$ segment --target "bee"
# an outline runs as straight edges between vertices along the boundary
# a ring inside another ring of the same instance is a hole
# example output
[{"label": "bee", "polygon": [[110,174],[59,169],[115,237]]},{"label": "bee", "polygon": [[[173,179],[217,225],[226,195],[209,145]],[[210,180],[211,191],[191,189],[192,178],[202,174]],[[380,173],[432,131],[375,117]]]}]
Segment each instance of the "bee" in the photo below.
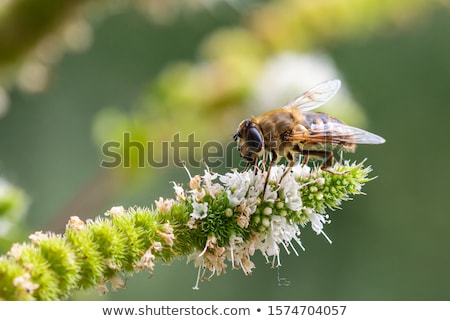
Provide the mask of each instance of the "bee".
[{"label": "bee", "polygon": [[334,150],[338,149],[349,152],[353,152],[357,144],[381,144],[385,142],[383,138],[377,135],[361,129],[347,125],[343,122],[325,113],[310,111],[328,102],[337,92],[341,85],[340,80],[331,80],[322,83],[307,91],[281,108],[263,114],[243,121],[239,125],[233,139],[237,142],[239,153],[247,162],[247,166],[256,165],[259,159],[263,156],[264,162],[269,161],[269,171],[271,165],[278,163],[283,156],[289,163],[289,169],[298,161],[299,156],[303,156],[302,163],[307,163],[310,157],[322,160],[321,169],[335,173],[332,169],[334,162]]}]

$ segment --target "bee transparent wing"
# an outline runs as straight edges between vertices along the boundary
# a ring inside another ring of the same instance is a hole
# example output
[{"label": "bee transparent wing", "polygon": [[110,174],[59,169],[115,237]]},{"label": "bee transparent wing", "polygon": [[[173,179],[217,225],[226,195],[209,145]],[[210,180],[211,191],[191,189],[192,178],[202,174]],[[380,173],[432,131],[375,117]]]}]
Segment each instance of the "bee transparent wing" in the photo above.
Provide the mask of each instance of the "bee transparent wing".
[{"label": "bee transparent wing", "polygon": [[307,111],[315,109],[324,104],[332,98],[336,94],[339,89],[341,85],[341,81],[337,79],[324,82],[314,87],[295,99],[282,107],[285,108],[298,108],[303,111]]},{"label": "bee transparent wing", "polygon": [[290,140],[305,140],[312,142],[336,145],[345,144],[381,144],[385,142],[385,139],[377,135],[359,128],[346,125],[342,123],[332,123],[311,124],[311,128],[306,131],[294,133],[290,135]]},{"label": "bee transparent wing", "polygon": [[351,136],[353,137],[353,143],[358,144],[383,144],[386,140],[382,137],[373,133],[366,131],[362,129],[346,125],[344,125],[345,128],[351,132]]}]

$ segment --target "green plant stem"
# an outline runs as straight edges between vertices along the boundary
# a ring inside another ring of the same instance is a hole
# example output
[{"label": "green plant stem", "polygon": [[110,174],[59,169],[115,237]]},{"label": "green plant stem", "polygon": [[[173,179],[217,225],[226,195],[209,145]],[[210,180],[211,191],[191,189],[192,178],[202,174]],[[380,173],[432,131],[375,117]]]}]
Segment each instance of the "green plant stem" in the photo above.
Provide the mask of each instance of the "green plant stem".
[{"label": "green plant stem", "polygon": [[242,269],[247,276],[255,266],[250,259],[257,249],[267,258],[272,257],[274,263],[280,261],[280,249],[292,249],[296,253],[293,240],[300,245],[300,229],[310,223],[313,230],[318,234],[323,234],[323,224],[330,222],[324,210],[340,208],[341,202],[350,199],[350,195],[361,194],[361,188],[369,179],[370,167],[364,167],[362,163],[345,164],[333,167],[337,174],[298,165],[280,180],[285,170],[284,166],[273,166],[266,190],[264,188],[267,171],[230,172],[222,176],[206,171],[204,175],[191,177],[188,191],[174,183],[176,199],[159,199],[151,209],[139,207],[131,208],[115,207],[93,221],[84,222],[77,217],[71,217],[63,235],[37,232],[30,236],[31,242],[13,245],[8,253],[0,257],[0,300],[53,300],[66,299],[76,290],[96,287],[100,293],[108,292],[107,282],[112,290],[124,287],[121,274],[130,274],[143,270],[153,273],[156,261],[168,263],[176,257],[190,257],[203,273],[198,274],[204,279],[206,271],[216,276],[226,271],[228,261],[233,269]]}]

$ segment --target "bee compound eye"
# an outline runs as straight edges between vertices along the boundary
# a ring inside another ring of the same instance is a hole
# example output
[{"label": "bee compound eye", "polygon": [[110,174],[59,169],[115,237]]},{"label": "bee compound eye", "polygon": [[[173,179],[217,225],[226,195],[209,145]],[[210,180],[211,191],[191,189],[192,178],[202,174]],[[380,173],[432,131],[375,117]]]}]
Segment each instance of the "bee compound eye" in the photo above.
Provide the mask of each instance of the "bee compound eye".
[{"label": "bee compound eye", "polygon": [[257,152],[261,151],[263,142],[262,137],[260,133],[257,128],[253,127],[249,128],[246,135],[246,139],[245,143],[246,147],[247,150],[254,153],[259,153]]}]

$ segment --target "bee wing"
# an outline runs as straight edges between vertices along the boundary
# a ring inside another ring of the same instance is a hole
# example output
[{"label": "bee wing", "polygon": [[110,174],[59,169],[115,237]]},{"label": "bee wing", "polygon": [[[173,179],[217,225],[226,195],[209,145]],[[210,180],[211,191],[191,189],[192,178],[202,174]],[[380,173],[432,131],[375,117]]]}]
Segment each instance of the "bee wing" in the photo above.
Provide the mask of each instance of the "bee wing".
[{"label": "bee wing", "polygon": [[356,144],[381,144],[385,143],[385,139],[384,138],[380,136],[362,129],[346,125],[344,125],[345,128],[351,132],[351,136],[353,137],[352,141]]},{"label": "bee wing", "polygon": [[381,144],[385,142],[385,139],[375,134],[362,129],[346,125],[342,123],[328,123],[312,124],[310,130],[290,134],[290,140],[306,140],[310,142],[313,142],[338,145],[347,143],[352,144]]},{"label": "bee wing", "polygon": [[298,108],[303,111],[307,111],[315,109],[324,104],[328,101],[336,94],[339,89],[341,85],[341,81],[337,79],[324,82],[318,85],[307,91],[300,96],[283,106],[283,108]]}]

